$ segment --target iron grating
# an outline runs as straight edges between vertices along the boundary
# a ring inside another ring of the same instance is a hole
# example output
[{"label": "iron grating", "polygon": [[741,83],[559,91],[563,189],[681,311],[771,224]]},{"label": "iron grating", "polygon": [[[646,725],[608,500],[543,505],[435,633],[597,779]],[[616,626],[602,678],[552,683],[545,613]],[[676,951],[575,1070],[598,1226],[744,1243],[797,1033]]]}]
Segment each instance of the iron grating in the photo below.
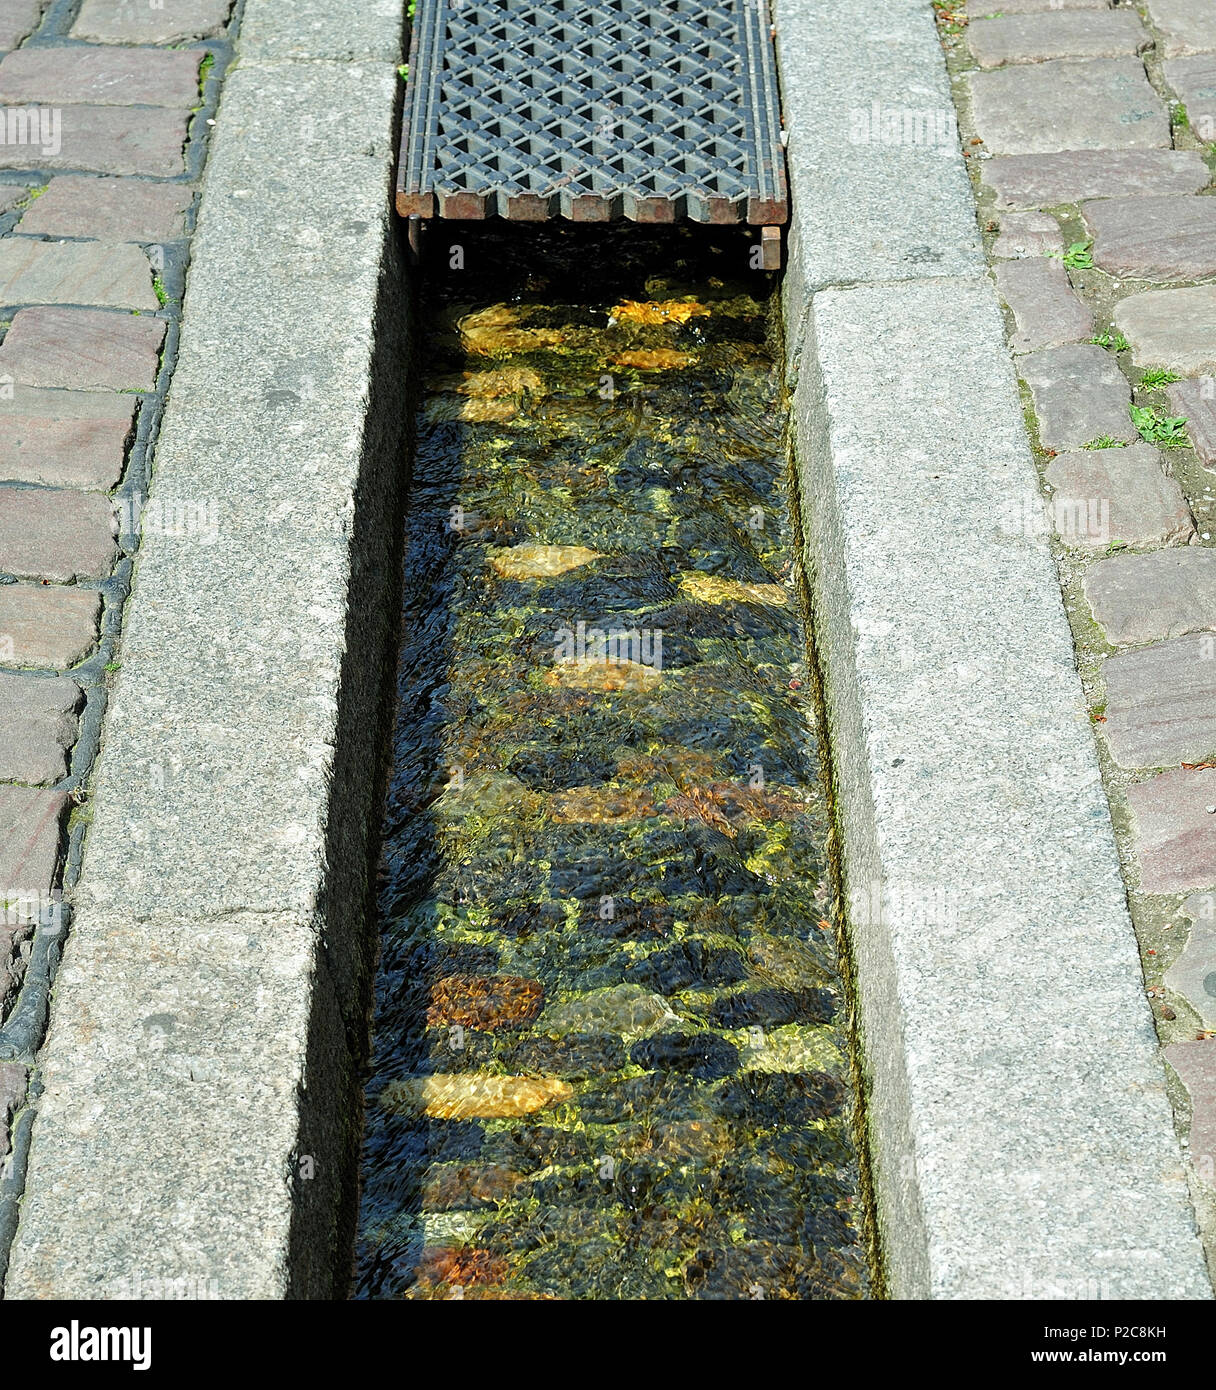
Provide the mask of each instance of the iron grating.
[{"label": "iron grating", "polygon": [[418,0],[410,55],[409,84],[396,207],[405,216],[469,219],[496,215],[517,220],[543,220],[556,215],[584,223],[624,217],[643,222],[693,221],[771,226],[786,222],[788,205],[775,56],[765,0]]}]

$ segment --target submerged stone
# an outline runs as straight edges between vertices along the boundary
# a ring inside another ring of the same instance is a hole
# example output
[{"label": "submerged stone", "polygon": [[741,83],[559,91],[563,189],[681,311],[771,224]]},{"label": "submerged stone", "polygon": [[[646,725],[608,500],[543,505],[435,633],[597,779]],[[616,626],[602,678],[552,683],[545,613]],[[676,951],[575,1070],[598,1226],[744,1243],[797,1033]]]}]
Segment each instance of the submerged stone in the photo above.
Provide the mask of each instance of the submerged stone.
[{"label": "submerged stone", "polygon": [[738,1065],[739,1051],[730,1043],[714,1034],[689,1034],[671,1033],[650,1037],[634,1045],[630,1054],[632,1062],[651,1071],[671,1071],[688,1074],[701,1079],[714,1079],[729,1075]]},{"label": "submerged stone", "polygon": [[573,1095],[573,1087],[557,1078],[536,1078],[469,1073],[465,1074],[440,1074],[391,1083],[380,1092],[378,1104],[389,1112],[422,1113],[437,1119],[507,1118],[526,1115],[568,1099]]}]

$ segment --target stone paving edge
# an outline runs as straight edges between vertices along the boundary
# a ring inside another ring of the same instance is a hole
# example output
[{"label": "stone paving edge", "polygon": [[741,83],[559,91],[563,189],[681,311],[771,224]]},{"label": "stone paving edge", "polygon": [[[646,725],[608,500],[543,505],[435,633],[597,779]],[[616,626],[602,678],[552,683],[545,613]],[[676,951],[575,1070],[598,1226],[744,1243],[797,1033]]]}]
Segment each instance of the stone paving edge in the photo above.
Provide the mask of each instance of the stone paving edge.
[{"label": "stone paving edge", "polygon": [[[192,254],[181,350],[157,450],[152,499],[208,496],[221,502],[220,539],[208,548],[163,535],[145,539],[97,779],[94,818],[43,1051],[23,1203],[4,1293],[11,1299],[158,1297],[166,1279],[194,1281],[216,1298],[343,1298],[349,1284],[373,941],[367,887],[376,838],[382,711],[391,686],[408,301],[401,237],[390,212],[399,86],[395,65],[380,58],[353,63],[293,49],[288,60],[249,57],[239,43],[219,109]],[[302,0],[247,0],[246,23],[273,7],[275,25],[316,9]],[[401,14],[379,7],[380,46],[400,49]],[[309,430],[290,429],[291,383],[309,401]],[[290,496],[302,501],[298,515],[274,511]]]},{"label": "stone paving edge", "polygon": [[[855,957],[879,1239],[889,1293],[898,1299],[1212,1298],[1150,1014],[1111,823],[1053,562],[1045,538],[1017,526],[1037,482],[995,289],[968,255],[927,260],[913,278],[882,254],[840,268],[820,251],[822,211],[807,211],[804,194],[794,205],[784,310],[794,376],[793,421],[819,655],[824,674],[851,948]],[[888,34],[859,31],[846,9],[789,0],[778,6],[781,56],[847,46],[856,107],[901,99],[883,80]],[[792,188],[814,189],[821,132],[840,118],[808,64],[783,62]],[[836,216],[872,227],[903,227],[910,198],[903,165],[891,158],[874,165],[860,213],[842,198]],[[975,225],[972,195],[957,147],[934,177],[933,229]],[[919,73],[921,95],[945,88],[944,62],[930,23],[900,28],[900,64]],[[886,20],[901,26],[911,5],[898,4]],[[1039,943],[1048,935],[1054,949],[1046,971]]]}]

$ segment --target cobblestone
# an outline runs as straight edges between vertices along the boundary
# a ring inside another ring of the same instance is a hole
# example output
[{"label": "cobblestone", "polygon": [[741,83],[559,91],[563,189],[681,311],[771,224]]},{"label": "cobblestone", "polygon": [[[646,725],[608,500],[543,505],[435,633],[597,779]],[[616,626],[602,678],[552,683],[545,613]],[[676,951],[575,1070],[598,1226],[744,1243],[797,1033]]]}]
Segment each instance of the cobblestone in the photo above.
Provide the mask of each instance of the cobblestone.
[{"label": "cobblestone", "polygon": [[1128,411],[1131,397],[1129,385],[1110,356],[1098,346],[1083,344],[1046,349],[1021,359],[1019,372],[1030,387],[1039,421],[1040,436],[1044,449],[1057,450],[1080,447],[1102,436],[1131,443],[1139,437],[1132,427]]},{"label": "cobblestone", "polygon": [[[28,1071],[23,1064],[11,1062],[0,1062],[0,1160],[4,1159],[10,1151],[10,1129],[13,1116],[24,1103],[28,1086]],[[4,973],[4,952],[0,949],[0,973]],[[3,929],[0,927],[0,946],[2,946]],[[0,982],[0,995],[4,985]]]},{"label": "cobblestone", "polygon": [[1216,374],[1216,284],[1196,287],[1149,291],[1128,297],[1119,303],[1114,314],[1115,325],[1132,343],[1134,361],[1138,366],[1170,368],[1183,375]]},{"label": "cobblestone", "polygon": [[968,47],[981,68],[1067,58],[1096,58],[1135,55],[1149,46],[1151,40],[1135,13],[1107,11],[1101,13],[1049,10],[1033,15],[973,19],[967,29]]},{"label": "cobblestone", "polygon": [[1139,150],[1103,150],[1099,149],[998,157],[984,163],[982,171],[984,182],[996,191],[996,208],[1005,209],[1052,207],[1101,197],[1194,194],[1210,183],[1210,173],[1198,152],[1167,149]]},{"label": "cobblestone", "polygon": [[15,104],[77,105],[82,104],[129,106],[146,105],[190,109],[198,100],[198,71],[202,56],[201,50],[157,51],[52,47],[27,49],[8,54],[0,63],[0,103]]},{"label": "cobblestone", "polygon": [[1216,139],[1216,56],[1169,59],[1163,66],[1166,80],[1177,93],[1186,106],[1190,126],[1203,140],[1210,142]]},{"label": "cobblestone", "polygon": [[1106,722],[1101,726],[1116,762],[1123,768],[1156,768],[1201,761],[1216,751],[1216,656],[1210,636],[1187,635],[1136,651],[1123,652],[1106,659],[1103,670],[1106,689]]},{"label": "cobblestone", "polygon": [[165,4],[154,7],[145,0],[85,0],[71,32],[74,38],[117,44],[166,44],[215,36],[222,30],[232,9],[233,0],[165,0]]},{"label": "cobblestone", "polygon": [[1210,1186],[1216,1179],[1216,1039],[1176,1043],[1165,1049],[1165,1056],[1187,1089],[1192,1108],[1192,1119],[1190,1131],[1190,1157],[1195,1168]]},{"label": "cobblestone", "polygon": [[0,303],[10,306],[32,304],[73,304],[156,310],[160,305],[153,288],[151,267],[144,253],[134,244],[79,243],[75,242],[53,243],[21,237],[0,238]]},{"label": "cobblestone", "polygon": [[77,741],[78,725],[76,714],[83,699],[81,689],[71,680],[51,680],[0,673],[0,781],[14,781],[33,785],[48,784],[60,780],[67,773],[67,754]]},{"label": "cobblestone", "polygon": [[1093,259],[1099,267],[1114,275],[1153,281],[1192,280],[1216,275],[1216,199],[1171,195],[1108,199],[1086,203],[1081,210],[1084,222],[1094,240]]},{"label": "cobblestone", "polygon": [[102,596],[97,592],[75,588],[59,588],[11,584],[0,586],[0,661],[11,666],[50,670],[67,670],[89,656],[96,646]]},{"label": "cobblestone", "polygon": [[83,390],[152,390],[155,383],[166,326],[162,319],[85,309],[48,307],[23,309],[17,313],[0,349],[0,374],[9,374],[18,383],[42,387],[59,387]]},{"label": "cobblestone", "polygon": [[1040,14],[1058,11],[1084,11],[1107,10],[1110,0],[1001,0],[991,12],[1007,15]]},{"label": "cobblestone", "polygon": [[48,0],[0,0],[0,51],[14,48],[36,28]]},{"label": "cobblestone", "polygon": [[22,233],[54,237],[94,238],[111,242],[161,243],[175,241],[184,235],[184,214],[193,201],[194,188],[180,184],[160,184],[133,179],[61,175],[52,179],[45,193],[25,211],[18,226]]},{"label": "cobblestone", "polygon": [[1054,217],[1036,212],[1011,212],[1001,218],[1000,233],[993,247],[993,256],[1000,258],[1015,258],[1043,256],[1064,250],[1063,235]]},{"label": "cobblestone", "polygon": [[1162,50],[1166,57],[1174,57],[1179,55],[1216,52],[1216,10],[1209,0],[1146,0],[1149,18],[1162,34]]},{"label": "cobblestone", "polygon": [[108,575],[116,553],[115,518],[111,502],[102,494],[38,488],[34,489],[0,488],[0,569],[23,579],[39,579],[54,583],[72,583],[81,579],[102,579]]},{"label": "cobblestone", "polygon": [[1216,886],[1216,815],[1207,808],[1216,805],[1216,771],[1176,769],[1129,788],[1128,797],[1136,827],[1142,890],[1152,893],[1170,893]]},{"label": "cobblestone", "polygon": [[60,848],[60,822],[69,797],[64,793],[16,786],[0,785],[0,896],[7,901],[22,894],[41,899],[49,896],[55,876]]},{"label": "cobblestone", "polygon": [[17,385],[10,398],[0,398],[0,483],[22,482],[48,486],[108,490],[119,481],[123,469],[126,445],[133,428],[135,399],[128,395],[82,392],[51,391]]},{"label": "cobblestone", "polygon": [[1084,590],[1095,617],[1111,645],[1143,644],[1201,631],[1216,631],[1216,550],[1188,546],[1163,550],[1150,554],[1113,556],[1096,563],[1085,573]]},{"label": "cobblestone", "polygon": [[1054,522],[1058,533],[1067,544],[1088,548],[1104,549],[1113,542],[1140,546],[1186,543],[1195,533],[1192,515],[1177,481],[1163,474],[1155,447],[1142,443],[1125,448],[1085,449],[1060,454],[1047,466],[1046,481],[1054,491],[1052,501]]},{"label": "cobblestone", "polygon": [[1072,150],[1168,148],[1171,142],[1169,122],[1164,105],[1149,83],[1142,63],[1133,57],[1082,61],[1060,60],[968,75],[975,125],[990,154],[998,155],[1036,154]]},{"label": "cobblestone", "polygon": [[1191,926],[1183,951],[1163,977],[1167,988],[1188,1001],[1207,1028],[1216,1027],[1216,893],[1195,894],[1184,902],[1183,911],[1191,920]]},{"label": "cobblestone", "polygon": [[188,131],[189,111],[160,108],[128,108],[108,106],[73,105],[60,109],[58,139],[52,130],[48,138],[0,144],[0,168],[17,169],[80,170],[119,175],[175,176],[184,172],[184,147]]},{"label": "cobblestone", "polygon": [[1201,379],[1187,379],[1168,386],[1167,395],[1172,415],[1186,419],[1188,433],[1198,458],[1205,467],[1216,468],[1216,378],[1208,377]]},{"label": "cobblestone", "polygon": [[1011,341],[1014,351],[1021,353],[1087,340],[1093,335],[1093,314],[1071,287],[1064,267],[1058,260],[1035,258],[1009,261],[996,266],[996,281],[1001,294],[1013,313],[1017,330]]}]

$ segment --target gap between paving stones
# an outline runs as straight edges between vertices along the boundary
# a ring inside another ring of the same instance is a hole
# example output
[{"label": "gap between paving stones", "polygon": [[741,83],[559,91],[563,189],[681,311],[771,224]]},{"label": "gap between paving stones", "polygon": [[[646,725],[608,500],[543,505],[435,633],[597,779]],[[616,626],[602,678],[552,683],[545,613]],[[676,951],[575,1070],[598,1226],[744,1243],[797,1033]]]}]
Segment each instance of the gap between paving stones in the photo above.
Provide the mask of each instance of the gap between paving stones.
[{"label": "gap between paving stones", "polygon": [[799,474],[828,714],[850,933],[858,988],[880,1240],[891,1293],[900,1298],[1211,1298],[1111,823],[1047,536],[1007,524],[1038,484],[995,289],[989,279],[954,125],[953,100],[930,8],[920,0],[894,0],[860,24],[846,9],[779,0],[776,6],[795,206],[785,296]]},{"label": "gap between paving stones", "polygon": [[[352,56],[350,25],[327,6],[248,0],[237,65],[228,73],[194,242],[186,324],[155,456],[152,504],[205,493],[222,499],[219,537],[206,552],[167,535],[146,536],[138,555],[139,587],[123,636],[123,670],[110,708],[73,928],[56,981],[54,1019],[39,1058],[41,1097],[17,1118],[15,1142],[31,1154],[6,1289],[8,1297],[156,1297],[165,1280],[191,1280],[217,1297],[328,1297],[345,1292],[361,1114],[357,1074],[366,1044],[369,851],[375,840],[380,717],[390,674],[403,378],[408,322],[399,239],[389,217],[403,7],[375,4],[355,26],[364,50]],[[292,430],[290,410],[307,400],[307,430]]]}]

